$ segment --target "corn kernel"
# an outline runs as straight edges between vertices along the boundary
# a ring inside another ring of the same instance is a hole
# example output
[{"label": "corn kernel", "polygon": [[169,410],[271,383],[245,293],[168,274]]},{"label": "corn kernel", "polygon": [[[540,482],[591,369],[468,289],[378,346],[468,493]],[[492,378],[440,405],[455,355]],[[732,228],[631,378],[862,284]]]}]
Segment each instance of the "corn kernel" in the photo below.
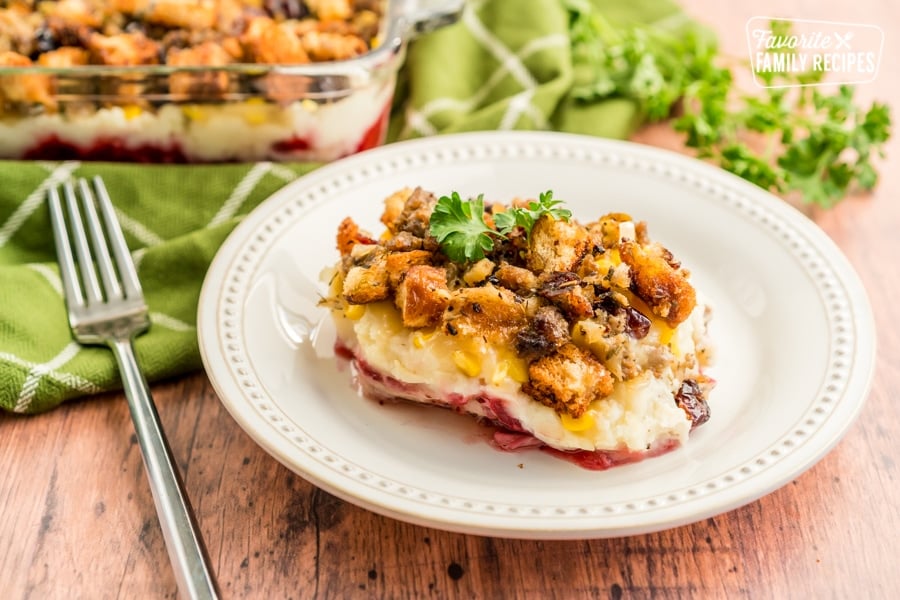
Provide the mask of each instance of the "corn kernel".
[{"label": "corn kernel", "polygon": [[245,122],[251,125],[259,125],[268,121],[268,108],[265,102],[262,98],[249,98],[245,103],[242,116]]},{"label": "corn kernel", "polygon": [[668,344],[672,341],[675,331],[674,329],[663,323],[659,321],[656,321],[657,325],[659,328],[659,342],[662,344]]},{"label": "corn kernel", "polygon": [[613,248],[608,250],[607,250],[606,254],[613,265],[616,266],[620,265],[622,262],[619,252],[618,248]]},{"label": "corn kernel", "polygon": [[494,372],[492,376],[491,381],[493,385],[498,386],[504,382],[507,379],[509,370],[509,362],[505,360],[501,360],[495,367]]},{"label": "corn kernel", "polygon": [[264,124],[267,120],[266,115],[260,111],[249,111],[244,113],[243,118],[246,123],[250,125],[259,125]]},{"label": "corn kernel", "polygon": [[419,349],[423,349],[427,344],[434,336],[436,332],[432,331],[427,333],[420,330],[418,330],[413,333],[412,338],[412,343],[415,348]]},{"label": "corn kernel", "polygon": [[602,257],[598,257],[594,262],[597,273],[601,274],[604,278],[599,282],[603,287],[607,288],[611,285],[608,280],[604,277],[616,266],[609,259]]},{"label": "corn kernel", "polygon": [[529,380],[529,376],[526,364],[520,359],[514,359],[509,361],[508,372],[509,377],[518,383],[527,383]]},{"label": "corn kernel", "polygon": [[361,304],[348,304],[344,309],[344,314],[346,318],[353,320],[359,320],[364,314],[366,310],[366,306]]},{"label": "corn kernel", "polygon": [[[607,249],[604,253],[597,256],[594,259],[595,268],[597,272],[605,276],[609,272],[622,264],[621,258],[617,248],[610,249]],[[609,287],[609,282],[604,279],[601,283],[605,287]]]},{"label": "corn kernel", "polygon": [[307,112],[312,113],[317,111],[320,105],[311,99],[307,98],[301,101],[301,105]]},{"label": "corn kernel", "polygon": [[481,373],[481,365],[477,357],[470,353],[460,350],[453,351],[453,360],[457,367],[465,374],[470,377],[475,377]]},{"label": "corn kernel", "polygon": [[669,346],[675,357],[681,357],[681,350],[679,345],[677,336],[672,336],[670,341]]},{"label": "corn kernel", "polygon": [[581,417],[573,417],[567,413],[561,414],[561,421],[564,428],[569,431],[576,432],[583,432],[595,426],[595,419],[591,414],[586,412]]},{"label": "corn kernel", "polygon": [[205,109],[198,105],[185,105],[181,107],[183,113],[189,120],[194,121],[202,122],[207,120],[209,115]]},{"label": "corn kernel", "polygon": [[131,104],[122,107],[123,112],[126,119],[129,120],[133,119],[139,116],[143,113],[143,109],[140,106]]}]

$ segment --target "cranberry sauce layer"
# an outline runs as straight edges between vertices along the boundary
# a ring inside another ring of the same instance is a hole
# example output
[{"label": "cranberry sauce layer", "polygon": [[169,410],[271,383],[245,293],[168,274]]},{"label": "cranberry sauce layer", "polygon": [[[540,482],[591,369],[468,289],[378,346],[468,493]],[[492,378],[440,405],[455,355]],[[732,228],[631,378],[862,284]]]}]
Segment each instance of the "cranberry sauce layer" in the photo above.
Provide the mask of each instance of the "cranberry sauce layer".
[{"label": "cranberry sauce layer", "polygon": [[659,456],[678,448],[681,442],[671,439],[659,441],[646,450],[638,451],[626,449],[604,450],[561,450],[549,446],[526,431],[518,420],[512,417],[506,409],[509,400],[485,393],[467,397],[456,393],[440,393],[426,385],[403,382],[374,369],[339,340],[335,343],[335,353],[340,359],[349,362],[353,371],[355,383],[361,394],[373,401],[409,401],[420,404],[425,403],[457,412],[477,416],[483,425],[494,427],[491,446],[505,452],[516,452],[539,450],[559,459],[567,461],[587,470],[601,471]]}]

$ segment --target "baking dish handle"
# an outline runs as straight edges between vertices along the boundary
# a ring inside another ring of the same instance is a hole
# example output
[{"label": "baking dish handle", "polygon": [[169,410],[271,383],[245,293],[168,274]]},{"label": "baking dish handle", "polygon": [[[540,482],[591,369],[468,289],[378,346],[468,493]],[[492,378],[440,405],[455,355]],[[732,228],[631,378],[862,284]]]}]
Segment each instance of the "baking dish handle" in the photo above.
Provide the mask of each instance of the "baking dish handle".
[{"label": "baking dish handle", "polygon": [[408,0],[405,4],[404,9],[405,17],[409,25],[408,34],[411,38],[424,34],[454,23],[459,19],[465,4],[465,0]]}]

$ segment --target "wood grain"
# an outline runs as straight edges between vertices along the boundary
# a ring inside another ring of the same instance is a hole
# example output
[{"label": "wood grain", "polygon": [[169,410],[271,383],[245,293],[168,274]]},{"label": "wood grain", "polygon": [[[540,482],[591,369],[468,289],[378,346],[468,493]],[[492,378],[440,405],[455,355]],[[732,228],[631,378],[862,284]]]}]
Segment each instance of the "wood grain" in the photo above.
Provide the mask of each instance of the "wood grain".
[{"label": "wood grain", "polygon": [[[879,331],[877,367],[873,388],[862,415],[832,452],[798,479],[758,501],[718,517],[660,533],[608,540],[549,542],[497,539],[455,534],[402,523],[355,507],[315,488],[264,453],[229,417],[202,373],[154,385],[153,393],[200,522],[225,598],[585,598],[900,598],[900,511],[896,441],[900,439],[900,331],[896,297],[900,297],[900,158],[900,143],[891,143],[880,189],[869,197],[850,200],[831,212],[808,211],[811,217],[837,242],[861,276],[870,296]],[[177,594],[124,399],[115,394],[74,403],[35,418],[0,415],[0,584],[5,598],[170,598]],[[858,88],[862,98],[878,98],[900,108],[900,83],[890,67],[900,42],[900,9],[888,0],[861,0],[851,4],[790,0],[747,3],[716,3],[692,0],[682,3],[719,33],[728,52],[743,55],[745,21],[755,15],[818,18],[880,24],[885,29],[885,67],[876,82]],[[639,142],[678,148],[678,138],[662,128],[647,128],[635,136]]]}]

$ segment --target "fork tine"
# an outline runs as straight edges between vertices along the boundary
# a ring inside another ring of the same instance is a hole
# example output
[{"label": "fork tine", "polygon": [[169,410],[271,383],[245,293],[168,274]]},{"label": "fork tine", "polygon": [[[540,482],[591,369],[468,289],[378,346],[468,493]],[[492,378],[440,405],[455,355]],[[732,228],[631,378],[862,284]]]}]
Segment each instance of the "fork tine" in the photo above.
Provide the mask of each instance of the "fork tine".
[{"label": "fork tine", "polygon": [[75,250],[82,281],[86,292],[86,304],[89,306],[103,301],[102,291],[92,263],[92,258],[86,237],[83,222],[71,180],[64,183],[64,194],[69,216],[70,231]]},{"label": "fork tine", "polygon": [[67,303],[72,307],[83,307],[85,303],[84,296],[80,285],[75,266],[64,215],[61,200],[56,188],[51,187],[48,192],[48,202],[60,272]]},{"label": "fork tine", "polygon": [[100,223],[95,205],[95,198],[85,179],[78,179],[78,185],[92,249],[97,261],[97,267],[102,280],[104,289],[108,300],[117,300],[122,299],[122,288],[119,282],[107,245],[106,236]]},{"label": "fork tine", "polygon": [[92,179],[99,207],[102,214],[108,235],[109,244],[112,250],[125,292],[126,297],[131,298],[141,296],[142,290],[134,264],[112,204],[104,183],[100,176],[96,176]]}]

